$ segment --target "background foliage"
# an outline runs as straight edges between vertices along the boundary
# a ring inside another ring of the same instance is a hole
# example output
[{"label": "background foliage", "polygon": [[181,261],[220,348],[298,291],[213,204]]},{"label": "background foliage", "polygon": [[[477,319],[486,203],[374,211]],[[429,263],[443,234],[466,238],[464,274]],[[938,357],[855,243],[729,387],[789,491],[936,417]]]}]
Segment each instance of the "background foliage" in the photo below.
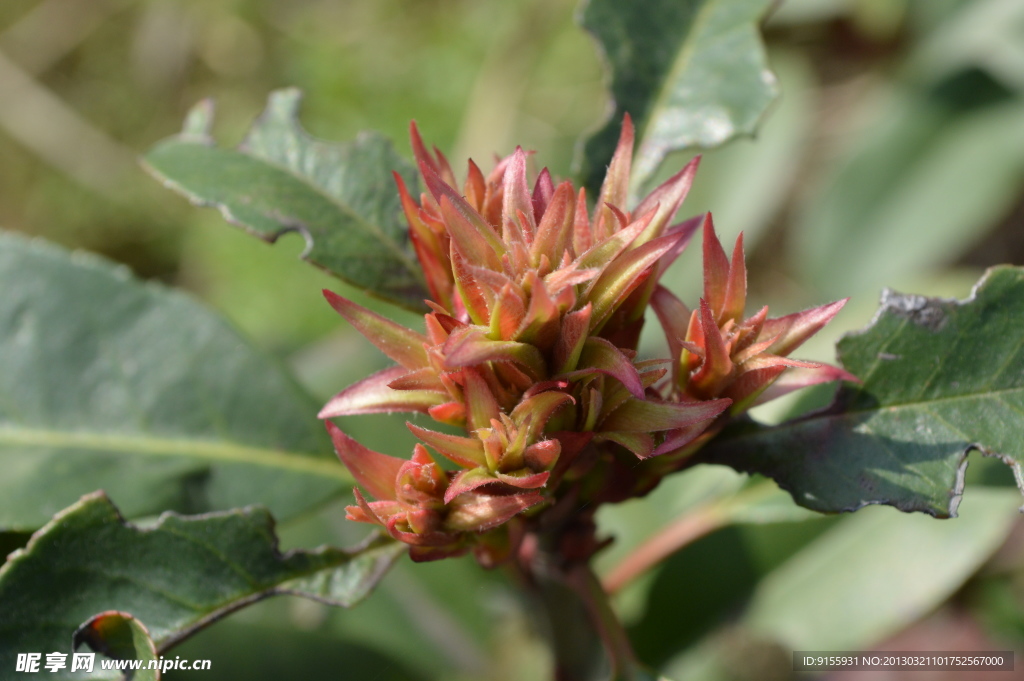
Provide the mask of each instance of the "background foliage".
[{"label": "background foliage", "polygon": [[[134,158],[157,141],[177,132],[188,107],[206,96],[217,98],[216,138],[237,143],[272,89],[293,84],[306,92],[303,124],[317,136],[346,141],[368,127],[384,133],[409,158],[405,131],[410,118],[451,160],[508,153],[515,143],[534,150],[557,176],[571,173],[577,134],[601,126],[606,99],[600,53],[574,22],[575,2],[434,0],[302,0],[4,0],[0,13],[0,225],[106,255],[145,277],[180,285],[225,314],[258,345],[292,367],[313,395],[323,399],[385,360],[342,325],[318,294],[321,287],[345,287],[297,261],[302,239],[287,236],[274,249],[224,226],[215,211],[195,211],[140,172]],[[707,154],[684,212],[711,210],[726,240],[743,230],[752,258],[751,292],[782,313],[850,294],[852,303],[801,355],[831,360],[836,337],[869,321],[883,285],[910,292],[964,297],[987,265],[1024,262],[1024,11],[1017,0],[788,0],[772,14],[765,28],[767,58],[782,91],[754,140],[739,139]],[[649,498],[607,512],[601,520],[621,538],[601,563],[609,570],[630,546],[677,518],[703,520],[702,536],[618,596],[642,659],[678,674],[737,679],[756,663],[758,679],[788,670],[787,649],[887,645],[910,650],[925,635],[930,649],[982,646],[1024,648],[1024,556],[1012,507],[1020,502],[1007,469],[974,453],[960,519],[945,524],[874,508],[849,517],[819,517],[796,508],[769,484],[751,487],[727,469],[706,467],[664,485]],[[548,664],[522,608],[500,576],[461,561],[396,568],[372,599],[351,610],[336,610],[298,599],[274,598],[219,624],[174,652],[213,659],[217,678],[365,677],[368,670],[393,679],[540,678]],[[278,526],[286,548],[353,543],[363,532],[342,522],[342,499]],[[406,451],[411,444],[382,417],[362,417],[345,428],[374,449]],[[693,300],[700,281],[694,251],[669,276],[684,300]],[[0,538],[5,553],[27,542],[24,526],[8,522]],[[680,167],[693,150],[672,153],[661,173]],[[748,650],[737,668],[718,652]],[[758,3],[708,2],[710,6],[742,5],[756,16]],[[351,288],[344,295],[378,307]],[[778,419],[791,404],[760,416]],[[592,1],[591,18],[608,3]],[[412,671],[399,658],[419,661]]]}]

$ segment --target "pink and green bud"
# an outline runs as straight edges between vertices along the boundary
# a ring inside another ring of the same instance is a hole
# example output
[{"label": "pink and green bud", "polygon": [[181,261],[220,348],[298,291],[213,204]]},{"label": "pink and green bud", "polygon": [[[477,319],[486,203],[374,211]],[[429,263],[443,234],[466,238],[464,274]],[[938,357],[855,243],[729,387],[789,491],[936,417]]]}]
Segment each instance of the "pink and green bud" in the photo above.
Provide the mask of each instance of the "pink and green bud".
[{"label": "pink and green bud", "polygon": [[[408,423],[419,442],[408,460],[374,452],[328,424],[338,455],[361,487],[347,511],[349,519],[376,525],[408,546],[414,560],[431,560],[472,551],[483,564],[492,565],[511,556],[533,522],[566,495],[583,495],[596,505],[645,492],[651,482],[633,472],[639,461],[698,446],[729,416],[770,397],[818,382],[850,377],[840,369],[784,357],[833,318],[843,302],[772,320],[765,309],[744,320],[747,284],[741,236],[730,257],[720,245],[709,214],[672,224],[694,180],[697,158],[629,210],[627,203],[635,132],[628,115],[595,206],[569,182],[556,183],[546,168],[531,177],[528,154],[519,147],[486,175],[470,160],[461,190],[448,160],[436,149],[428,150],[414,124],[409,133],[426,192],[416,198],[396,174],[399,197],[431,298],[422,333],[403,327],[329,291],[324,293],[331,306],[396,364],[335,394],[320,413],[321,418],[398,411],[421,413],[464,432],[451,434]],[[690,309],[658,283],[701,226],[704,230],[704,298]],[[638,360],[636,350],[647,306],[654,309],[669,341],[670,360]],[[441,467],[430,451],[451,463]]]},{"label": "pink and green bud", "polygon": [[790,359],[785,356],[830,321],[847,301],[840,301],[776,319],[767,319],[767,307],[744,320],[747,283],[742,234],[738,237],[731,256],[727,256],[716,234],[709,214],[703,225],[704,291],[698,309],[691,311],[663,287],[656,288],[651,302],[665,332],[674,360],[672,381],[677,399],[706,400],[721,397],[732,399],[731,413],[735,414],[796,389],[834,380],[857,380],[839,367]]}]

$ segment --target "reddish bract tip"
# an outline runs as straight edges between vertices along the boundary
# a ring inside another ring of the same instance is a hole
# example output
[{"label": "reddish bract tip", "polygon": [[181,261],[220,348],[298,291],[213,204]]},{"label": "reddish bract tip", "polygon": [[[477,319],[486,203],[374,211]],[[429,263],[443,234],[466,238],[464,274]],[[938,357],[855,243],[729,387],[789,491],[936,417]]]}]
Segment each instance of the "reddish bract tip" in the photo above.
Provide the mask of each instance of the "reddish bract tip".
[{"label": "reddish bract tip", "polygon": [[356,480],[361,485],[377,499],[388,500],[395,500],[395,486],[398,475],[405,461],[368,449],[347,435],[332,422],[326,420],[325,425],[334,445],[337,455]]}]

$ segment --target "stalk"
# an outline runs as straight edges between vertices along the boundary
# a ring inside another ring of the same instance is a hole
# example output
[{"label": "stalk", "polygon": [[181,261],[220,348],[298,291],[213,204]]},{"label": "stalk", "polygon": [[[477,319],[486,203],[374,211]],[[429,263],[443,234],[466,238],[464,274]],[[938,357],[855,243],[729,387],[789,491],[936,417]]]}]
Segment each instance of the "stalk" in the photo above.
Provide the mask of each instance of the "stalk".
[{"label": "stalk", "polygon": [[[530,599],[540,628],[551,646],[555,661],[554,680],[562,681],[649,681],[652,677],[638,662],[624,627],[611,606],[608,595],[591,566],[590,559],[567,559],[565,555],[566,537],[580,532],[583,528],[576,526],[576,532],[528,536],[516,565],[519,578]],[[586,528],[593,540],[593,525]],[[579,545],[576,538],[569,545]]]}]

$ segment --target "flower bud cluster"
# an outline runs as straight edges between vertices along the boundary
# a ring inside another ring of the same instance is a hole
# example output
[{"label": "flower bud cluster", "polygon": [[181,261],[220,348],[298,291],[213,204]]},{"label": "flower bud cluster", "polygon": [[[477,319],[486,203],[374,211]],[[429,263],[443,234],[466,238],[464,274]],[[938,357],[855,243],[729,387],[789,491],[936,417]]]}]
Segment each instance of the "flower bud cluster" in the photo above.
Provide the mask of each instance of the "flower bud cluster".
[{"label": "flower bud cluster", "polygon": [[[779,393],[816,382],[848,377],[842,370],[783,357],[832,318],[843,302],[770,321],[765,308],[745,321],[746,276],[741,237],[730,261],[715,235],[709,215],[671,223],[692,184],[697,158],[627,212],[626,207],[634,131],[627,115],[619,143],[592,212],[585,191],[565,181],[556,186],[545,168],[529,183],[526,152],[519,148],[485,176],[471,160],[461,192],[445,156],[427,150],[413,124],[412,145],[427,192],[414,198],[401,176],[395,175],[411,238],[431,297],[422,333],[408,329],[327,290],[329,304],[397,364],[337,393],[321,411],[320,417],[400,411],[418,412],[465,432],[457,436],[408,423],[420,442],[408,460],[368,450],[328,422],[338,455],[373,501],[356,491],[357,505],[348,507],[349,519],[380,525],[393,537],[410,545],[415,560],[430,560],[474,550],[482,563],[493,564],[514,549],[523,525],[553,506],[571,488],[600,504],[644,491],[622,476],[624,456],[635,460],[691,450],[726,417]],[[703,225],[705,296],[693,312],[658,283],[662,275]],[[668,337],[669,360],[637,360],[636,349],[647,306],[654,309]],[[449,463],[441,467],[429,449]]]}]

